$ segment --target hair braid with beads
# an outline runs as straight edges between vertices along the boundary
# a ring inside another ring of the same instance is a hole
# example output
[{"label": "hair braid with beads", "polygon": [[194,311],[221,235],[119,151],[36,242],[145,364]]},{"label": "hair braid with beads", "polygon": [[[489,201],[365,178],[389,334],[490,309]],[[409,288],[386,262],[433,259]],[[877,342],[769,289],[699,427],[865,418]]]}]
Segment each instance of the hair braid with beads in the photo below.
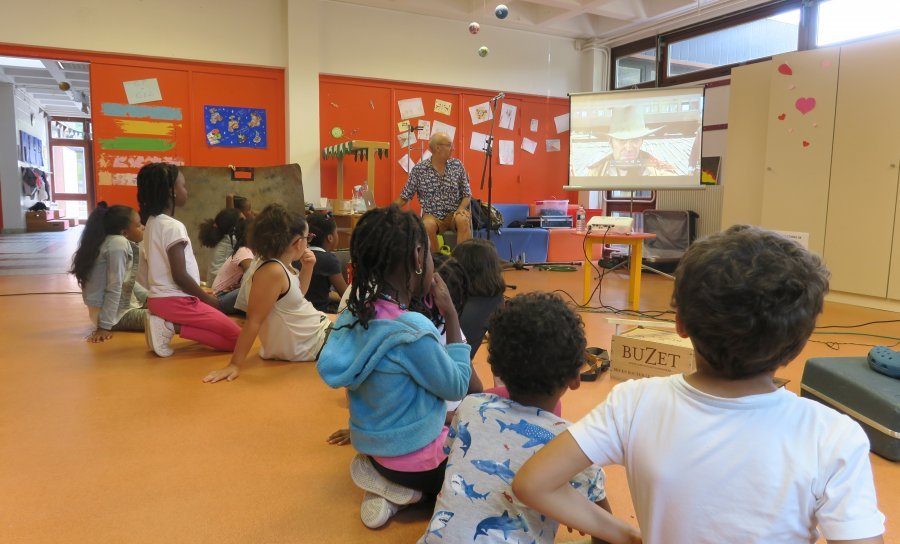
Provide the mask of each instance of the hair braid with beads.
[{"label": "hair braid with beads", "polygon": [[[427,234],[420,218],[412,212],[400,210],[396,205],[367,211],[358,222],[351,237],[350,252],[354,275],[347,307],[365,329],[375,314],[375,301],[384,293],[396,298],[399,293],[407,292],[410,300],[409,309],[432,316],[421,296],[413,287],[413,282],[421,278],[422,270],[417,271],[416,254],[417,246],[424,252],[429,251]],[[403,285],[391,285],[388,279],[397,270],[402,271]]]}]

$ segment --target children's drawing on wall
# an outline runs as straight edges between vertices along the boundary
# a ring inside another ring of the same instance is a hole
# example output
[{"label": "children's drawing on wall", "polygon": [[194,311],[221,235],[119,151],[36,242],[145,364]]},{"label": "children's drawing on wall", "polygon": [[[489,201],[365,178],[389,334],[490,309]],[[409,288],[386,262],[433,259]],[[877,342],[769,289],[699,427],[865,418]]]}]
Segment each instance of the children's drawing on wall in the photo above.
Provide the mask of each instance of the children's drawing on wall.
[{"label": "children's drawing on wall", "polygon": [[431,122],[426,120],[419,120],[416,131],[418,136],[419,140],[429,140],[431,136]]},{"label": "children's drawing on wall", "polygon": [[435,120],[432,126],[432,133],[446,133],[449,137],[452,142],[455,138],[456,127],[442,122],[438,120]]},{"label": "children's drawing on wall", "polygon": [[546,139],[546,152],[557,152],[561,151],[561,143],[559,139]]},{"label": "children's drawing on wall", "polygon": [[493,114],[488,101],[482,103],[469,107],[471,118],[473,125],[476,125],[493,119]]},{"label": "children's drawing on wall", "polygon": [[404,132],[397,135],[397,138],[402,149],[409,147],[417,141],[416,136],[414,132]]},{"label": "children's drawing on wall", "polygon": [[401,119],[407,119],[424,116],[424,106],[421,98],[412,98],[408,99],[397,100]]},{"label": "children's drawing on wall", "polygon": [[437,113],[450,116],[452,108],[452,103],[450,102],[438,99],[435,99],[434,112]]},{"label": "children's drawing on wall", "polygon": [[515,119],[517,107],[513,105],[504,103],[501,107],[500,128],[510,130],[514,130]]},{"label": "children's drawing on wall", "polygon": [[537,142],[534,141],[527,138],[523,138],[521,146],[522,149],[531,154],[535,154],[537,146]]},{"label": "children's drawing on wall", "polygon": [[570,117],[569,113],[568,113],[553,117],[557,134],[568,131],[570,127]]},{"label": "children's drawing on wall", "polygon": [[206,138],[209,146],[228,147],[267,148],[267,135],[266,110],[261,108],[248,108],[206,105],[204,109],[204,119]]},{"label": "children's drawing on wall", "polygon": [[499,165],[514,165],[514,140],[499,140]]}]

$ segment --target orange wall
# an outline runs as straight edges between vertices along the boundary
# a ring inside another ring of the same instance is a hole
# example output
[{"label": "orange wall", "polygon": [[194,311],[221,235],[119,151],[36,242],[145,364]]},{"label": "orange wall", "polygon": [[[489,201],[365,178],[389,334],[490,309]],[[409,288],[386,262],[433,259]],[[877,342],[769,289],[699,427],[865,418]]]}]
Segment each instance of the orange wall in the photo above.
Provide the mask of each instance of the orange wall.
[{"label": "orange wall", "polygon": [[[408,177],[398,162],[408,150],[400,147],[398,125],[401,121],[397,100],[421,97],[426,115],[411,120],[414,127],[419,119],[431,121],[439,120],[457,128],[454,140],[455,156],[462,160],[469,175],[473,195],[478,198],[487,199],[487,187],[480,189],[485,153],[468,149],[472,131],[488,133],[490,122],[473,125],[468,108],[490,99],[495,94],[489,91],[327,75],[320,78],[320,141],[323,146],[334,145],[349,139],[387,141],[391,144],[389,159],[376,159],[375,199],[379,205],[385,205],[397,197]],[[524,203],[553,198],[577,200],[577,193],[563,191],[561,187],[568,182],[568,132],[556,133],[553,117],[570,112],[568,100],[509,93],[502,102],[517,106],[517,116],[513,130],[500,129],[499,122],[501,105],[496,106],[494,131],[493,202]],[[352,187],[366,178],[366,164],[344,157],[344,198],[349,198]],[[322,160],[322,197],[336,198],[336,159]],[[514,140],[515,165],[498,165],[500,139]],[[436,98],[452,103],[450,116],[433,112]],[[537,142],[537,150],[533,156],[520,148],[523,136]],[[547,153],[545,140],[549,138],[560,140],[560,152]],[[345,137],[335,139],[330,133],[334,126],[342,127]],[[531,118],[538,119],[540,129],[536,132],[529,131]],[[417,141],[413,146],[413,158],[419,161],[420,147]]]},{"label": "orange wall", "polygon": [[[98,53],[5,44],[0,44],[0,55],[55,59],[91,63],[91,109],[93,125],[93,147],[95,200],[136,206],[136,188],[132,186],[103,184],[117,174],[135,174],[140,166],[120,167],[124,163],[139,163],[138,156],[153,161],[168,156],[190,166],[265,166],[280,165],[286,162],[285,92],[284,69],[266,68],[162,59],[107,53]],[[167,138],[175,143],[174,148],[165,152],[115,151],[101,149],[101,140],[124,135],[117,119],[102,112],[104,103],[127,104],[123,81],[157,78],[163,100],[139,105],[173,107],[181,110],[181,119],[173,122],[173,132]],[[203,105],[266,108],[268,148],[262,149],[212,147],[207,144],[204,131]]]}]

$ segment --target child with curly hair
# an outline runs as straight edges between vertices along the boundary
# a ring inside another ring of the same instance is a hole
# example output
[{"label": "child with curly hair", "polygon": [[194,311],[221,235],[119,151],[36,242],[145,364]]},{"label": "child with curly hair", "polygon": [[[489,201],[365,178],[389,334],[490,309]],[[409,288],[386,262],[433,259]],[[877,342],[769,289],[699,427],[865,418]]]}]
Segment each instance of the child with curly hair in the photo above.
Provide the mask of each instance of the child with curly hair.
[{"label": "child with curly hair", "polygon": [[673,298],[677,333],[693,342],[696,372],[629,381],[615,385],[604,402],[536,454],[521,468],[512,485],[517,497],[526,504],[580,531],[601,536],[608,528],[608,520],[597,507],[580,497],[567,483],[571,475],[592,464],[624,464],[644,543],[811,543],[819,540],[819,527],[828,543],[881,543],[885,519],[878,509],[869,456],[869,441],[858,423],[822,404],[806,399],[773,384],[774,373],[799,355],[815,327],[828,286],[828,273],[820,258],[785,237],[758,228],[739,225],[691,245],[676,270]]},{"label": "child with curly hair", "polygon": [[[260,358],[291,361],[311,361],[316,359],[328,335],[330,323],[325,314],[315,309],[303,294],[308,289],[316,257],[308,247],[310,236],[307,224],[303,217],[278,204],[272,204],[263,209],[251,223],[248,243],[258,256],[258,264],[248,272],[241,289],[248,289],[245,323],[230,361],[226,367],[208,373],[203,382],[212,383],[224,380],[231,381],[237,378],[254,341],[260,336]],[[299,259],[304,267],[298,272],[290,263]]]},{"label": "child with curly hair", "polygon": [[[580,387],[580,370],[583,365],[586,342],[582,323],[577,314],[555,295],[537,292],[517,296],[495,312],[489,323],[490,339],[488,360],[493,373],[504,380],[509,390],[509,398],[486,393],[467,396],[458,407],[444,449],[449,453],[447,469],[428,529],[418,542],[423,543],[438,536],[441,542],[508,542],[514,536],[524,542],[553,543],[559,523],[518,501],[511,490],[512,480],[520,465],[570,424],[553,414],[552,410],[566,391]],[[604,475],[600,467],[588,467],[571,478],[570,484],[580,496],[609,510],[604,488]],[[606,536],[617,542],[619,533],[634,532],[623,522],[613,521]]]}]

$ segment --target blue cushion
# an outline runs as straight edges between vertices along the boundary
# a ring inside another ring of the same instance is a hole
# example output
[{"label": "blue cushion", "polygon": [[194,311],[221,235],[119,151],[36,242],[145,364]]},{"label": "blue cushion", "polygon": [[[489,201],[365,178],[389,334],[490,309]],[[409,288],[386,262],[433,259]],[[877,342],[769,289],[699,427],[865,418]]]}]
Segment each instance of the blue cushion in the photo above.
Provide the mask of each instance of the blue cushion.
[{"label": "blue cushion", "polygon": [[[501,259],[515,261],[517,257],[524,254],[525,263],[547,262],[549,242],[549,230],[538,228],[504,228],[497,231],[491,231],[490,240],[494,245]],[[505,226],[514,221],[524,223],[529,213],[529,204],[505,204],[491,203],[503,216]],[[479,229],[473,232],[473,237],[487,239],[487,229]]]}]

